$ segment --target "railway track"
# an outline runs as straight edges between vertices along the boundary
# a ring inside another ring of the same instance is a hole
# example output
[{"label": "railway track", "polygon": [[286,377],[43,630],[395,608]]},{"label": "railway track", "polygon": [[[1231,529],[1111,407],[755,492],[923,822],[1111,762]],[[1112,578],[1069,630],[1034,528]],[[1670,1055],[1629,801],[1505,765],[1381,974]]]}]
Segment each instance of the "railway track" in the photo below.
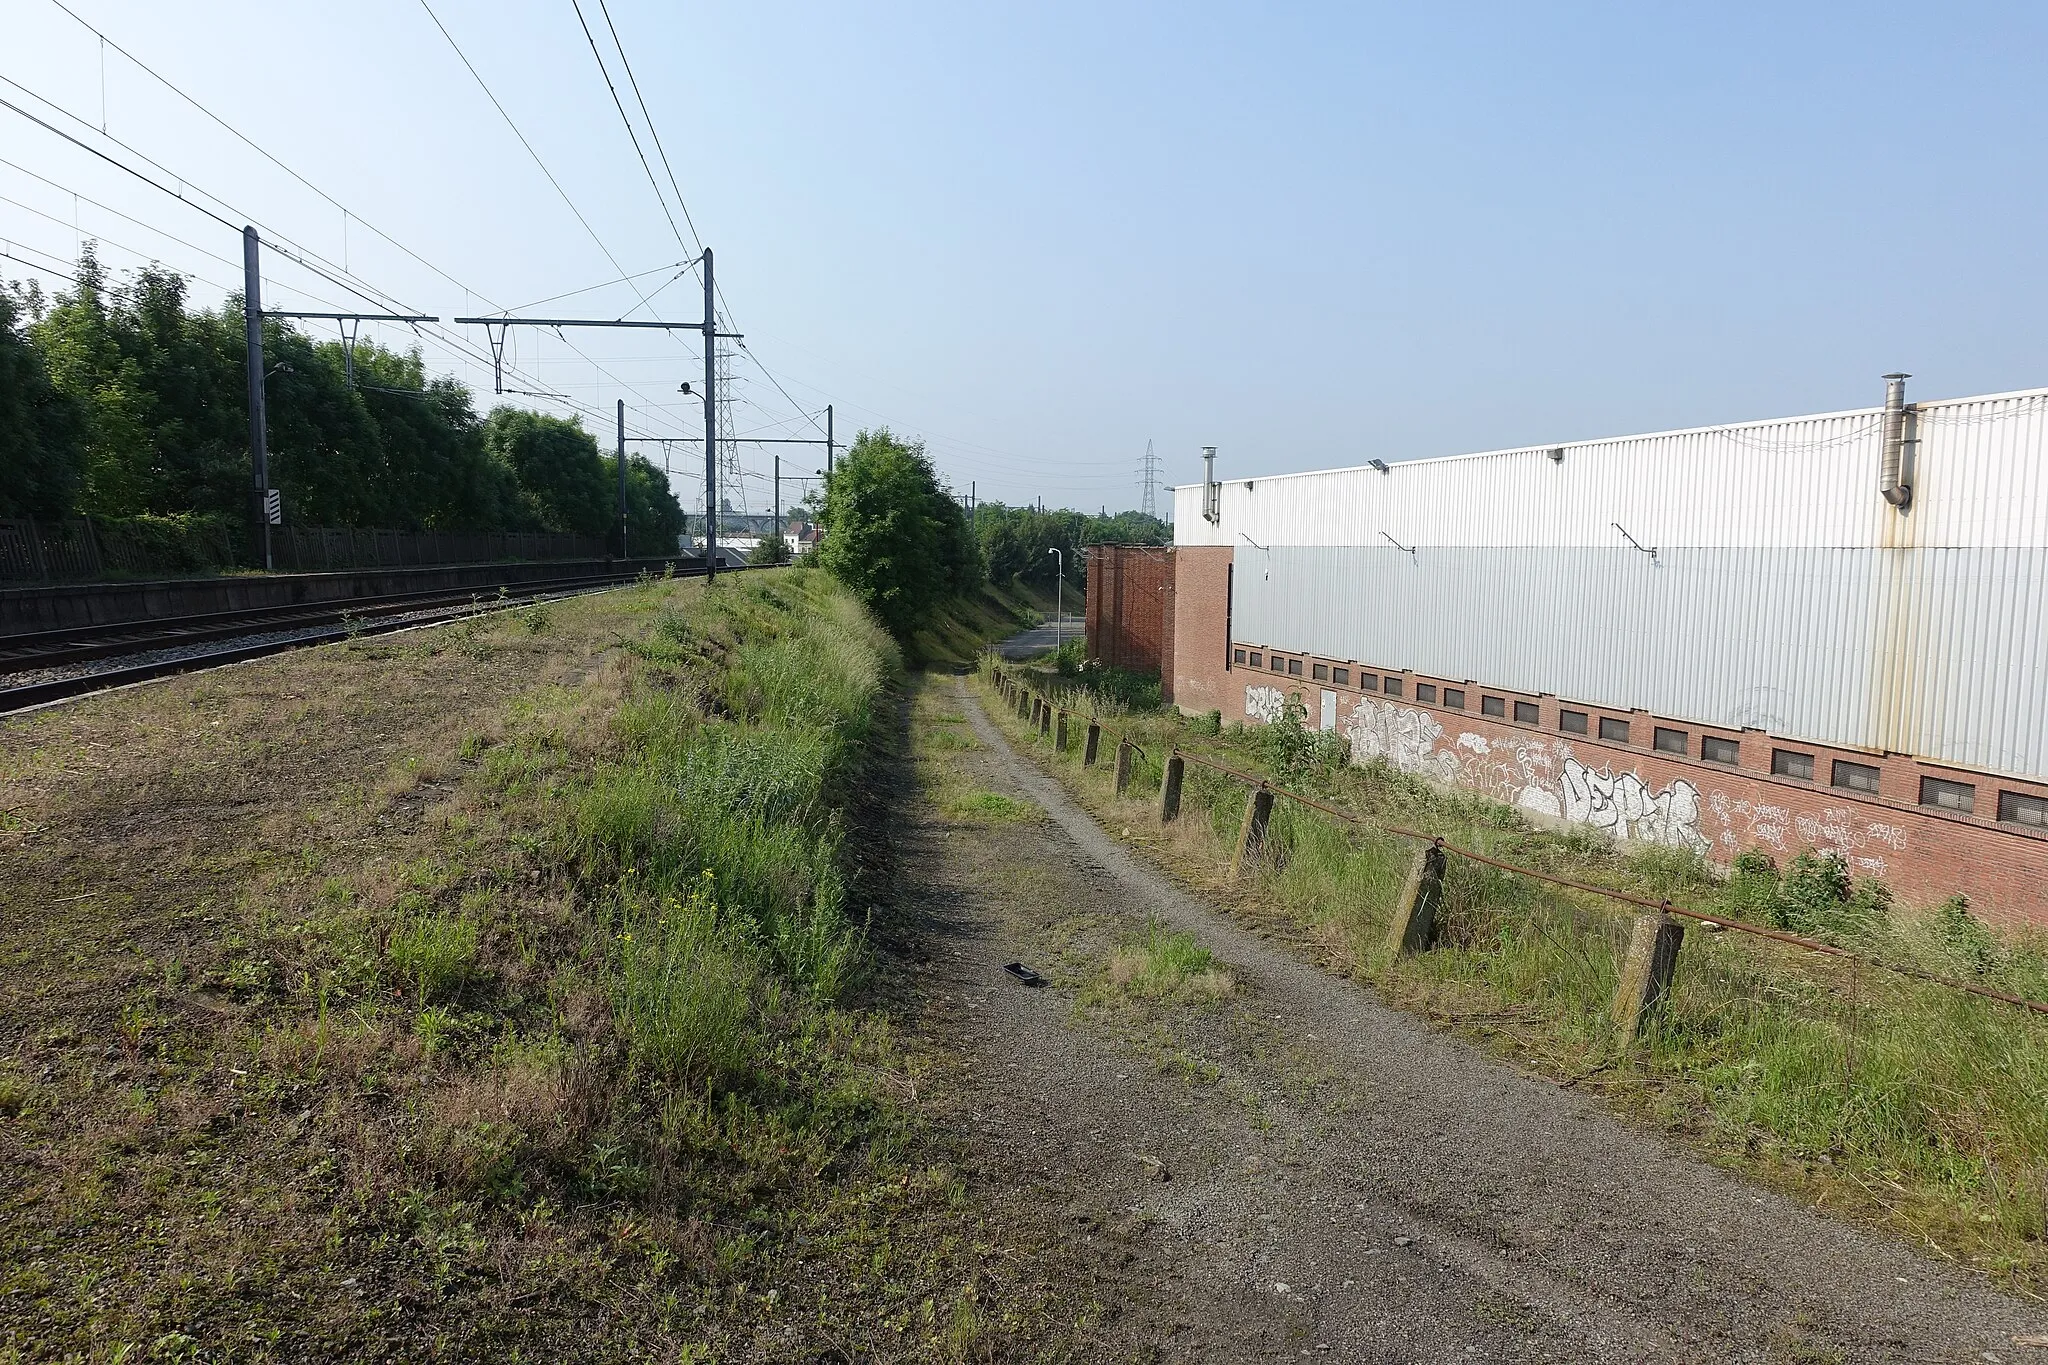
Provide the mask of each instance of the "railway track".
[{"label": "railway track", "polygon": [[[461,616],[466,609],[497,609],[617,587],[635,580],[639,570],[451,590],[439,589],[285,607],[268,607],[30,632],[0,638],[0,715],[109,688],[368,634],[385,633]],[[703,576],[704,567],[676,565],[675,577]],[[21,674],[64,669],[58,676],[21,680]]]}]

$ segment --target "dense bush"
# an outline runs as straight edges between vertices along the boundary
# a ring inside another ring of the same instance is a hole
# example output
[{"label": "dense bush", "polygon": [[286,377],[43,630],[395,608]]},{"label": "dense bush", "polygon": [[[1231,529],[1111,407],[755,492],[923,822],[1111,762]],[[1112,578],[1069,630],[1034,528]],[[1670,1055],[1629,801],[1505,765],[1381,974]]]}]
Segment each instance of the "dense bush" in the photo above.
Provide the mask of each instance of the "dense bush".
[{"label": "dense bush", "polygon": [[941,602],[964,593],[980,582],[981,565],[961,507],[943,487],[921,445],[901,442],[884,429],[861,432],[829,481],[822,521],[828,532],[820,553],[821,564],[850,588],[900,640],[927,625]]}]

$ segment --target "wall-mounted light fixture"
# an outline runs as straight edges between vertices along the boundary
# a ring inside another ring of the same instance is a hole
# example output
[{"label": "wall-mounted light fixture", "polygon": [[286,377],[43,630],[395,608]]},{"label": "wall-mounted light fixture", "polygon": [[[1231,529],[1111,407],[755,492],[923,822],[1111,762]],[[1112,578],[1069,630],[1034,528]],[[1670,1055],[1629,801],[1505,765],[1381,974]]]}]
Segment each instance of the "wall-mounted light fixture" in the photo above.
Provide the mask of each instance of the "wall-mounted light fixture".
[{"label": "wall-mounted light fixture", "polygon": [[1370,467],[1383,474],[1391,472],[1389,466],[1385,461],[1375,458],[1368,461]]},{"label": "wall-mounted light fixture", "polygon": [[1547,450],[1547,457],[1555,464],[1562,464],[1565,456],[1564,447],[1554,447]]}]

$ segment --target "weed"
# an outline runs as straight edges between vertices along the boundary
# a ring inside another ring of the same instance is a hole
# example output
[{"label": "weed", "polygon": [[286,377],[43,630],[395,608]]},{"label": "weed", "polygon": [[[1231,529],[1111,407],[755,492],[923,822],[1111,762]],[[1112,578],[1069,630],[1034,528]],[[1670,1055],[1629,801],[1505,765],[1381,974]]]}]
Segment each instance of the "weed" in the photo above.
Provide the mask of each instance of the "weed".
[{"label": "weed", "polygon": [[470,979],[475,969],[479,938],[477,925],[467,920],[437,915],[427,908],[410,915],[389,933],[384,952],[393,970],[413,988],[420,1003],[452,999]]},{"label": "weed", "polygon": [[1030,803],[990,791],[976,791],[948,802],[945,808],[949,814],[972,821],[987,823],[1002,823],[1036,818],[1040,813],[1039,809]]},{"label": "weed", "polygon": [[413,1031],[429,1053],[443,1051],[458,1042],[464,1033],[464,1023],[456,1013],[443,1006],[431,1005],[419,1011],[414,1020]]},{"label": "weed", "polygon": [[1157,920],[1151,920],[1140,938],[1115,950],[1108,965],[1108,980],[1118,989],[1154,999],[1211,1000],[1230,994],[1235,987],[1231,974],[1217,965],[1211,952],[1189,931],[1168,932]]}]

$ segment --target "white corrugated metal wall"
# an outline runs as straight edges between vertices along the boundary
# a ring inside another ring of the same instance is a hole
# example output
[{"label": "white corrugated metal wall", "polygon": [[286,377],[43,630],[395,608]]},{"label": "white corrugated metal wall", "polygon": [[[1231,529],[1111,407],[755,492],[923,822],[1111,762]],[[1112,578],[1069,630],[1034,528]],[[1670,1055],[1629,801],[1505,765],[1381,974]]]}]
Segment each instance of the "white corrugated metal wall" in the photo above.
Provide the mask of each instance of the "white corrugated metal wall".
[{"label": "white corrugated metal wall", "polygon": [[[1236,545],[1234,638],[1310,653],[1848,746],[1903,752],[1974,768],[2048,777],[2048,390],[1917,405],[1912,509],[1901,515],[1877,494],[1882,413],[1872,410],[1564,445],[1560,464],[1539,448],[1339,471],[1225,482],[1219,525],[1202,519],[1200,485],[1175,490],[1178,543]],[[1629,549],[1616,524],[1658,556]]]}]

